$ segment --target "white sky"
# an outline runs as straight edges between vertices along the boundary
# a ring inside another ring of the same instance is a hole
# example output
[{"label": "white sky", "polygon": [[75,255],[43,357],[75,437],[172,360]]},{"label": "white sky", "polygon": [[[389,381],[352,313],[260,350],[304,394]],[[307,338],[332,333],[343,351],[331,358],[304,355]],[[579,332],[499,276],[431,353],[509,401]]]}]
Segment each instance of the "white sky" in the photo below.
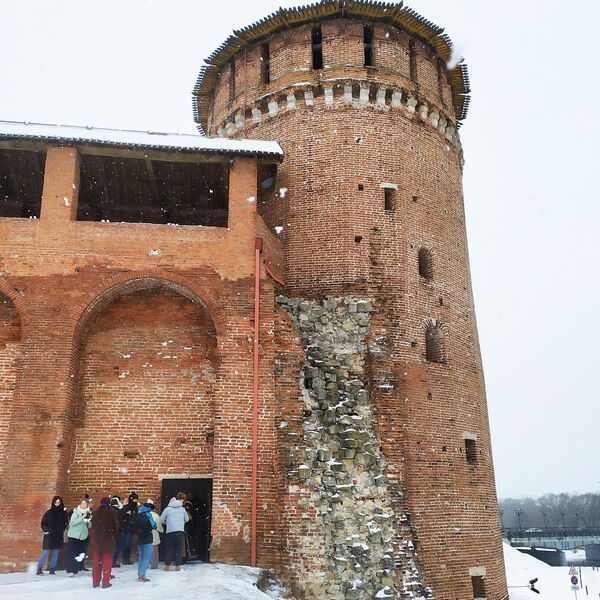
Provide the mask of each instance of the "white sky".
[{"label": "white sky", "polygon": [[[464,178],[468,233],[479,330],[485,368],[499,496],[600,490],[599,386],[591,373],[598,368],[594,324],[600,304],[597,183],[600,168],[598,98],[597,24],[600,20],[600,2],[587,1],[529,0],[525,2],[490,3],[477,0],[415,0],[408,5],[445,29],[462,50],[469,64],[473,94],[469,115],[461,131],[466,160]],[[0,119],[194,133],[190,93],[203,60],[236,28],[249,24],[282,6],[295,6],[303,2],[267,0],[206,2],[150,0],[0,0]]]}]

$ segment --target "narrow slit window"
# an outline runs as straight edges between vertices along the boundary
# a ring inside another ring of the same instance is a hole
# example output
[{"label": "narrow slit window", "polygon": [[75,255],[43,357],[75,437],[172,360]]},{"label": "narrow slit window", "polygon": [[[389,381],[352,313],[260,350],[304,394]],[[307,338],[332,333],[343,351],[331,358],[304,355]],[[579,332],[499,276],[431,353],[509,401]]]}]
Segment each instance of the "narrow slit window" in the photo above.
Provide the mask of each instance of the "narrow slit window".
[{"label": "narrow slit window", "polygon": [[466,459],[468,464],[473,465],[477,464],[477,453],[476,440],[472,439],[465,439],[465,445]]},{"label": "narrow slit window", "polygon": [[434,363],[444,363],[444,334],[442,328],[438,325],[430,325],[426,331],[426,361]]},{"label": "narrow slit window", "polygon": [[426,248],[420,248],[418,255],[418,268],[420,276],[426,279],[433,279],[433,267],[432,256],[430,250]]},{"label": "narrow slit window", "polygon": [[266,42],[261,45],[261,79],[263,84],[267,84],[270,83],[270,51],[269,44],[270,43]]},{"label": "narrow slit window", "polygon": [[395,198],[395,189],[387,187],[384,190],[384,207],[386,211],[395,211],[396,207]]},{"label": "narrow slit window", "polygon": [[410,76],[411,80],[416,81],[417,77],[417,64],[415,42],[412,38],[409,43],[409,64]]},{"label": "narrow slit window", "polygon": [[368,67],[370,66],[374,66],[373,53],[373,36],[374,30],[372,25],[364,25],[364,65]]},{"label": "narrow slit window", "polygon": [[486,597],[485,581],[483,576],[472,576],[471,579],[473,591],[473,596],[474,600],[486,600],[487,596]]},{"label": "narrow slit window", "polygon": [[313,70],[318,70],[323,68],[323,61],[322,38],[322,33],[321,26],[317,26],[312,28],[312,62]]},{"label": "narrow slit window", "polygon": [[230,66],[230,71],[229,94],[229,101],[231,102],[235,99],[236,91],[236,74],[235,59],[232,59]]}]

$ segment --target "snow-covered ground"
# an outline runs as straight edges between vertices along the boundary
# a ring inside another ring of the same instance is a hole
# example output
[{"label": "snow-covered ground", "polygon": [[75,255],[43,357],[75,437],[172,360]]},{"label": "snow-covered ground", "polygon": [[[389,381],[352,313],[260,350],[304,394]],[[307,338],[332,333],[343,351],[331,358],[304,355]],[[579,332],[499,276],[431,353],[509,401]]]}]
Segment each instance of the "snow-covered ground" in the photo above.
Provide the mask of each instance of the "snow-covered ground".
[{"label": "snow-covered ground", "polygon": [[5,600],[31,600],[41,598],[45,600],[97,600],[99,596],[116,599],[129,598],[138,598],[144,600],[280,600],[284,597],[276,590],[264,593],[255,586],[261,570],[249,567],[233,566],[218,564],[199,564],[197,565],[184,565],[181,572],[166,572],[161,569],[147,571],[147,576],[151,581],[147,583],[137,582],[137,566],[122,567],[114,570],[113,587],[106,589],[92,589],[91,572],[83,572],[72,578],[67,577],[64,571],[58,571],[56,576],[45,575],[40,577],[32,573],[16,573],[0,575],[0,599]]},{"label": "snow-covered ground", "polygon": [[[552,567],[505,544],[504,545],[504,555],[510,596],[510,600],[531,600],[535,598],[542,600],[575,600],[575,595],[571,588],[569,573],[569,567]],[[600,571],[592,570],[592,567],[581,567],[584,588],[577,591],[577,600],[585,600],[589,598],[598,598],[600,594]],[[539,581],[535,584],[540,593],[539,595],[528,589],[528,582],[528,581],[537,577]],[[589,595],[586,595],[585,585],[587,585]],[[513,587],[515,586],[527,586],[527,587]],[[579,566],[577,572],[579,577]]]},{"label": "snow-covered ground", "polygon": [[[283,590],[273,589],[263,593],[255,586],[261,570],[249,567],[214,564],[183,565],[181,572],[165,572],[161,569],[147,571],[150,583],[138,583],[136,566],[124,567],[114,570],[113,586],[106,590],[92,589],[90,573],[81,573],[73,578],[68,578],[63,570],[56,575],[39,577],[32,572],[0,575],[0,600],[31,600],[39,598],[46,600],[97,600],[98,594],[116,599],[139,596],[143,600],[284,600]],[[575,596],[570,584],[569,567],[552,567],[505,544],[504,551],[510,600],[574,600]],[[584,587],[577,592],[577,599],[598,598],[600,594],[600,571],[595,571],[590,567],[581,567]],[[539,595],[528,589],[528,581],[537,577],[536,587],[541,591]],[[589,596],[584,591],[587,584]]]}]

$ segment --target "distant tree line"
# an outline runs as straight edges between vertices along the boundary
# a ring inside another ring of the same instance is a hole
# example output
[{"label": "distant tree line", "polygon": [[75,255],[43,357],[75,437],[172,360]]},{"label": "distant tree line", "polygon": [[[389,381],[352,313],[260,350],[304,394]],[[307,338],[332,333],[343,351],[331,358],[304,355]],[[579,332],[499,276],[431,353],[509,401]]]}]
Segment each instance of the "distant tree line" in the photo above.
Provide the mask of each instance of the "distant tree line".
[{"label": "distant tree line", "polygon": [[536,498],[507,498],[499,501],[502,525],[506,528],[519,528],[519,522],[522,529],[551,527],[555,528],[600,527],[600,494],[572,494],[562,493],[560,494],[549,494]]}]

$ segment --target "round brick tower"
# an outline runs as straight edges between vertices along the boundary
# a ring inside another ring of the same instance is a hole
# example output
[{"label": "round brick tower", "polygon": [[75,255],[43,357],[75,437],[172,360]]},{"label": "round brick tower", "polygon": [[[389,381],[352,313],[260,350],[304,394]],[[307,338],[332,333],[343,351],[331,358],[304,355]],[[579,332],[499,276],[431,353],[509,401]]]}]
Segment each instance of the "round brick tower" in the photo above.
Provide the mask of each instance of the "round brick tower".
[{"label": "round brick tower", "polygon": [[[393,509],[413,537],[398,541],[399,554],[414,550],[416,568],[425,593],[444,600],[483,598],[498,600],[507,597],[484,383],[471,287],[462,190],[462,152],[457,128],[468,107],[468,77],[464,64],[448,69],[452,44],[439,28],[402,5],[341,0],[280,11],[234,34],[206,60],[193,93],[196,121],[208,135],[277,140],[286,154],[276,173],[268,166],[259,175],[259,214],[282,241],[284,253],[285,296],[308,303],[325,298],[362,298],[371,311],[365,340],[364,373],[379,449],[385,458],[385,475]],[[406,570],[404,581],[389,592],[406,598]],[[368,597],[342,587],[342,598]],[[321,597],[339,597],[332,590]]]}]

